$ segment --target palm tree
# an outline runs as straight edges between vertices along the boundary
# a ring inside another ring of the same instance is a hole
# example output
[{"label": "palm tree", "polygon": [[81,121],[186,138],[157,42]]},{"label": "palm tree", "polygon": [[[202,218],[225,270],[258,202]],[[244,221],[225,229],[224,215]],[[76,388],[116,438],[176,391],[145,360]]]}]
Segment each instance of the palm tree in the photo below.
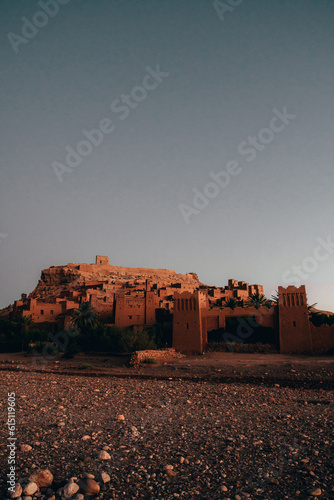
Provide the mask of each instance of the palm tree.
[{"label": "palm tree", "polygon": [[278,290],[275,290],[276,294],[275,295],[271,295],[271,299],[273,303],[274,301],[275,305],[277,305],[278,307],[279,301],[279,297]]},{"label": "palm tree", "polygon": [[256,293],[249,295],[247,302],[247,306],[250,307],[254,307],[258,309],[262,306],[271,307],[271,301],[270,301],[262,294]]},{"label": "palm tree", "polygon": [[315,306],[318,304],[316,303],[314,303],[310,305],[307,305],[307,307],[309,315],[313,312],[315,312],[311,310],[316,307]]},{"label": "palm tree", "polygon": [[27,346],[29,342],[28,336],[28,333],[27,333],[30,328],[34,323],[31,316],[20,316],[18,320],[18,324],[20,325],[21,347],[21,351],[23,351],[25,343]]},{"label": "palm tree", "polygon": [[222,306],[222,307],[227,308],[229,308],[233,310],[240,305],[239,301],[237,299],[233,298],[228,298]]},{"label": "palm tree", "polygon": [[31,316],[21,316],[18,321],[21,327],[21,332],[29,330],[30,326],[32,326],[34,322],[33,321]]},{"label": "palm tree", "polygon": [[210,305],[210,309],[217,308],[222,308],[222,299],[220,298],[215,301],[217,302],[214,302],[214,303]]},{"label": "palm tree", "polygon": [[79,305],[78,309],[74,309],[71,314],[72,318],[72,323],[75,327],[81,331],[84,331],[92,327],[96,326],[98,322],[97,319],[96,314],[92,306],[89,302],[83,302]]}]

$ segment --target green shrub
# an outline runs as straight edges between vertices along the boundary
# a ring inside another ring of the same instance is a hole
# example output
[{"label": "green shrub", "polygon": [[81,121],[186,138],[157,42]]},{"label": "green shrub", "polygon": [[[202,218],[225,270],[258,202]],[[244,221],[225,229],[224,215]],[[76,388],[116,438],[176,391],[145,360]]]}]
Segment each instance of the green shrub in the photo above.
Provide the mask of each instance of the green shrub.
[{"label": "green shrub", "polygon": [[49,355],[51,351],[52,352],[57,353],[59,349],[58,348],[54,343],[46,341],[39,341],[28,345],[27,352],[28,353],[36,353],[42,354],[47,352]]},{"label": "green shrub", "polygon": [[143,361],[143,363],[149,364],[153,364],[157,363],[157,362],[155,358],[145,357]]},{"label": "green shrub", "polygon": [[331,326],[334,324],[334,314],[329,315],[322,313],[315,312],[311,312],[309,318],[312,324],[318,327],[324,324]]},{"label": "green shrub", "polygon": [[80,347],[76,341],[70,341],[66,348],[62,358],[67,359],[73,359],[80,351]]},{"label": "green shrub", "polygon": [[128,353],[140,350],[153,350],[157,348],[157,347],[154,341],[146,330],[137,331],[128,329],[123,331],[120,340],[120,351],[118,352],[124,353]]},{"label": "green shrub", "polygon": [[28,351],[30,343],[35,343],[48,342],[49,338],[47,332],[37,328],[25,327],[20,319],[16,322],[10,321],[4,318],[0,318],[0,352],[19,352],[23,350]]},{"label": "green shrub", "polygon": [[20,352],[22,349],[23,340],[23,336],[21,332],[21,327],[16,323],[10,321],[4,318],[0,318],[0,352]]},{"label": "green shrub", "polygon": [[278,353],[277,349],[274,345],[270,344],[266,344],[260,343],[253,344],[230,342],[212,342],[207,345],[207,351],[212,352],[224,352],[247,353],[264,353],[268,354],[273,353]]},{"label": "green shrub", "polygon": [[[79,334],[75,339],[74,345],[72,339],[66,350],[66,357],[70,355],[72,357],[78,352],[104,352],[121,354],[124,353],[130,353],[139,350],[156,349],[157,347],[151,333],[145,330],[134,330],[130,328],[122,328],[114,326],[108,326],[100,324],[95,327],[89,328]],[[76,351],[73,351],[75,343],[77,345]]]},{"label": "green shrub", "polygon": [[150,337],[159,349],[164,348],[172,347],[172,323],[157,323],[146,329]]}]

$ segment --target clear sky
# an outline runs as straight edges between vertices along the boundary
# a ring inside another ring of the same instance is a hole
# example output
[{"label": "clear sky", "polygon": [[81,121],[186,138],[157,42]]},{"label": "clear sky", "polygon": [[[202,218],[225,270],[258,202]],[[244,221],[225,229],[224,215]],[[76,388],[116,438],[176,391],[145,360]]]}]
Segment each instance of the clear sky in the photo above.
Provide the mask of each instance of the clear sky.
[{"label": "clear sky", "polygon": [[4,307],[35,287],[42,268],[74,262],[95,262],[95,254],[108,255],[113,265],[170,268],[182,273],[196,272],[202,282],[223,287],[229,278],[263,284],[268,297],[280,285],[305,283],[310,303],[317,302],[320,308],[334,311],[333,138],[334,97],[334,0],[232,0],[216,3],[206,0],[40,0],[2,0],[0,7],[1,94],[0,255],[1,270],[0,307]]}]

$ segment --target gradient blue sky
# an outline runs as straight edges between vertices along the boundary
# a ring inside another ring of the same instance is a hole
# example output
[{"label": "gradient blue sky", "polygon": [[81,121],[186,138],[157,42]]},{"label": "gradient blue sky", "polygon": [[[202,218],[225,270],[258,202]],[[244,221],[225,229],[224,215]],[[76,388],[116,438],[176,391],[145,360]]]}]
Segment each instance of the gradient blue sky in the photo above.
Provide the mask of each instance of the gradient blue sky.
[{"label": "gradient blue sky", "polygon": [[[23,16],[30,20],[41,9],[37,1],[3,0],[0,6],[1,56],[2,69],[1,88],[0,260],[1,264],[0,308],[35,288],[42,268],[74,262],[94,262],[96,254],[108,255],[114,265],[170,268],[182,273],[195,271],[203,283],[224,286],[229,277],[263,285],[268,296],[280,285],[290,284],[283,278],[294,265],[300,265],[314,255],[318,238],[334,238],[333,216],[334,4],[332,0],[246,0],[220,19],[211,1],[197,0],[123,0],[71,0],[26,43],[19,45],[17,55],[8,38],[9,31],[21,36]],[[186,225],[178,207],[180,203],[192,205],[193,187],[203,191],[211,172],[221,171],[231,159],[238,161],[243,170]],[[60,184],[50,164],[65,161],[66,146],[74,147],[83,139],[82,130],[95,128],[107,116],[116,127],[71,173],[65,173]],[[329,254],[301,282],[306,284],[309,302],[318,302],[318,307],[334,311],[334,253]],[[148,67],[157,67],[170,74],[123,120],[110,109],[111,102],[141,84]],[[268,126],[274,109],[284,110],[297,116],[250,162],[237,151],[238,145]]]}]

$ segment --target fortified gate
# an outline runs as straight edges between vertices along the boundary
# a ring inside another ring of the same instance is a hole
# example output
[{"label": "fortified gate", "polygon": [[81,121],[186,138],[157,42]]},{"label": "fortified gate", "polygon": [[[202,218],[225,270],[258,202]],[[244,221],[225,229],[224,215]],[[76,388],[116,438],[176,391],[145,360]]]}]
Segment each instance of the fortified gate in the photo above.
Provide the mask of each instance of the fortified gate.
[{"label": "fortified gate", "polygon": [[[327,325],[315,327],[309,320],[305,285],[298,288],[291,286],[285,288],[278,286],[278,304],[270,308],[263,306],[258,308],[252,307],[243,308],[237,306],[233,311],[229,308],[209,308],[207,291],[174,293],[173,337],[173,346],[177,351],[201,353],[206,349],[208,333],[213,330],[226,328],[226,318],[241,318],[237,333],[227,338],[232,341],[242,342],[252,335],[258,325],[273,330],[279,339],[280,353],[309,353],[324,349],[334,348],[334,328]],[[248,322],[242,322],[242,318],[248,318]]]}]

